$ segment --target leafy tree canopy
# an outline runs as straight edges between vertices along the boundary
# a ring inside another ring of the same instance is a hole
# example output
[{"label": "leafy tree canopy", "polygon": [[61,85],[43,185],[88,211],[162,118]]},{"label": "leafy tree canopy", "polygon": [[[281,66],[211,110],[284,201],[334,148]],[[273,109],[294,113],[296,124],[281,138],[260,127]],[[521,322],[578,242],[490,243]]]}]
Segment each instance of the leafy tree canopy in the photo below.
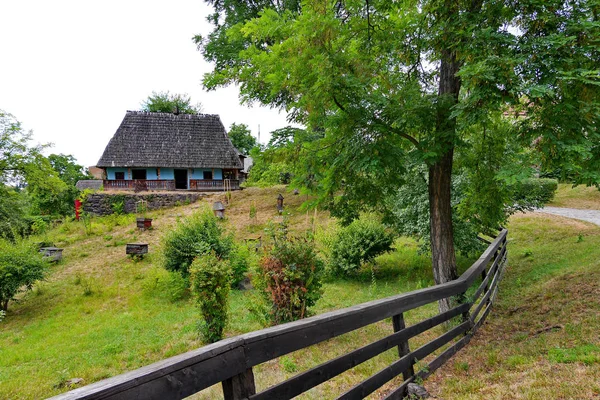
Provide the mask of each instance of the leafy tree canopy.
[{"label": "leafy tree canopy", "polygon": [[142,111],[153,112],[173,113],[173,112],[185,114],[195,114],[203,112],[201,103],[192,104],[191,99],[187,94],[172,94],[168,91],[164,92],[154,92],[154,90],[150,96],[141,103]]},{"label": "leafy tree canopy", "polygon": [[[309,132],[323,132],[323,138],[312,144],[311,156],[320,160],[318,192],[335,213],[347,216],[367,207],[379,209],[385,206],[382,197],[393,197],[404,183],[413,181],[413,173],[423,167],[429,205],[430,235],[434,276],[438,283],[456,278],[453,230],[452,174],[464,174],[468,189],[464,190],[464,217],[491,231],[506,219],[505,204],[510,202],[509,184],[531,174],[530,166],[562,171],[577,183],[600,185],[600,90],[600,41],[599,0],[526,0],[515,2],[492,0],[430,0],[391,2],[386,0],[308,1],[273,1],[209,0],[216,12],[208,19],[215,26],[210,36],[194,38],[207,60],[214,62],[215,69],[204,77],[205,88],[212,89],[233,83],[239,85],[242,102],[257,102],[287,110],[291,119],[306,126]],[[481,199],[493,199],[491,207]]]},{"label": "leafy tree canopy", "polygon": [[251,149],[257,146],[258,144],[257,140],[252,135],[247,125],[243,124],[238,124],[234,123],[230,126],[228,134],[230,139],[232,143],[239,151],[245,155],[249,154]]}]

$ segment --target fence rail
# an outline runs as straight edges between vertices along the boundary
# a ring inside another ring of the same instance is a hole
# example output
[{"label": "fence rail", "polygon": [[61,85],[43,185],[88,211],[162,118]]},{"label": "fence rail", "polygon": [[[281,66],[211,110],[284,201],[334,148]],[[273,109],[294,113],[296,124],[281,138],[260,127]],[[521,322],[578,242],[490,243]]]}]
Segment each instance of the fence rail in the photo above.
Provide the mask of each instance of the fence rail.
[{"label": "fence rail", "polygon": [[190,179],[190,190],[215,191],[233,190],[237,190],[240,188],[239,185],[240,184],[239,180],[228,179],[220,180],[196,179]]},{"label": "fence rail", "polygon": [[[290,399],[394,347],[398,347],[399,359],[381,371],[339,395],[338,399],[362,399],[397,376],[402,375],[405,381],[385,398],[390,400],[404,398],[407,385],[418,377],[424,379],[467,344],[490,312],[503,274],[507,255],[507,230],[503,229],[473,265],[457,279],[448,283],[365,303],[348,308],[230,338],[64,394],[56,396],[54,400],[79,399],[181,399],[221,382],[225,400],[252,399]],[[380,321],[392,317],[393,334],[310,369],[256,394],[253,368],[262,363]],[[404,321],[404,312],[444,299],[457,296],[463,298],[464,302],[447,311],[407,327]],[[410,350],[408,340],[434,327],[460,315],[461,323],[415,350]],[[427,368],[413,372],[414,360],[421,360],[458,338],[429,363]],[[478,278],[482,281],[472,288]],[[466,292],[471,288],[473,294]]]},{"label": "fence rail", "polygon": [[137,188],[139,190],[175,190],[175,180],[146,180],[137,179],[133,180],[103,180],[103,185],[105,190],[133,190]]}]

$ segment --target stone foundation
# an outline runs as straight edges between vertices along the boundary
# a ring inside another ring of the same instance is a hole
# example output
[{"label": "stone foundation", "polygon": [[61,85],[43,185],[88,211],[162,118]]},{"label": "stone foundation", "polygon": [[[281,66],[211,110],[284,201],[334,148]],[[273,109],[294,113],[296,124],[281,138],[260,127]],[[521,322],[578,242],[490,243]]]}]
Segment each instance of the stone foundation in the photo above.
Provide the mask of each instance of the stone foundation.
[{"label": "stone foundation", "polygon": [[83,204],[83,211],[93,215],[100,216],[113,214],[115,210],[122,206],[123,213],[137,213],[137,202],[144,199],[147,203],[147,209],[152,210],[193,203],[206,196],[204,193],[197,193],[189,192],[187,193],[163,193],[141,194],[119,194],[97,193],[88,195]]}]

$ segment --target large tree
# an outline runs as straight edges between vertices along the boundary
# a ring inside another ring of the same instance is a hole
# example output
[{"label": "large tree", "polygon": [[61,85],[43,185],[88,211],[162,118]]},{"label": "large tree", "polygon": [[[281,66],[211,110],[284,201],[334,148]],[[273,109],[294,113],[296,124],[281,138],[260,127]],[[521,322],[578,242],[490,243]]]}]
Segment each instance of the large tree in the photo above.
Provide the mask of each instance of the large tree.
[{"label": "large tree", "polygon": [[[234,83],[240,86],[242,102],[258,102],[287,110],[291,119],[325,135],[316,151],[324,151],[327,170],[319,189],[330,196],[333,210],[356,210],[364,206],[378,206],[383,195],[392,194],[420,164],[426,171],[424,178],[428,188],[431,248],[434,278],[437,284],[457,278],[452,211],[452,174],[458,168],[465,168],[473,182],[469,187],[471,217],[481,223],[481,229],[490,229],[505,220],[504,205],[496,200],[490,208],[476,198],[491,199],[521,173],[503,160],[517,160],[519,154],[538,151],[541,168],[559,168],[578,183],[598,185],[600,181],[600,98],[599,83],[600,43],[599,0],[504,1],[500,0],[346,0],[268,1],[206,0],[216,8],[210,19],[215,29],[208,37],[195,37],[206,59],[215,63],[214,71],[206,75],[203,83],[209,89]],[[510,127],[498,122],[498,118],[514,118]],[[515,150],[515,144],[528,151]]]},{"label": "large tree", "polygon": [[164,92],[154,92],[154,90],[150,96],[141,103],[142,111],[170,113],[193,114],[202,113],[202,106],[200,103],[192,104],[191,97],[186,94],[172,94],[168,91]]},{"label": "large tree", "polygon": [[241,153],[246,155],[250,153],[250,150],[258,145],[257,139],[253,137],[250,130],[247,125],[243,124],[239,124],[233,123],[230,127],[228,133],[230,139],[232,143]]}]

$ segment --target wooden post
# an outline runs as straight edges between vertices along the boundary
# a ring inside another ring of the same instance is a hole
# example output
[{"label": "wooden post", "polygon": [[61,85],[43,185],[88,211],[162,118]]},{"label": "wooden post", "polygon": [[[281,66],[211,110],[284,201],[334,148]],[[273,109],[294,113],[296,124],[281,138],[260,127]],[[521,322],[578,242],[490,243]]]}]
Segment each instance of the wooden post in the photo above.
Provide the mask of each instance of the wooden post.
[{"label": "wooden post", "polygon": [[[406,328],[403,313],[396,315],[392,318],[394,332],[397,332]],[[398,345],[398,353],[400,358],[410,353],[410,350],[408,340],[405,340]],[[415,360],[411,360],[409,367],[404,371],[402,373],[404,381],[408,379],[414,375],[414,369],[413,365]]]},{"label": "wooden post", "polygon": [[246,399],[250,396],[256,393],[255,383],[252,368],[249,368],[244,372],[222,382],[222,387],[224,396],[224,400],[239,400]]}]

